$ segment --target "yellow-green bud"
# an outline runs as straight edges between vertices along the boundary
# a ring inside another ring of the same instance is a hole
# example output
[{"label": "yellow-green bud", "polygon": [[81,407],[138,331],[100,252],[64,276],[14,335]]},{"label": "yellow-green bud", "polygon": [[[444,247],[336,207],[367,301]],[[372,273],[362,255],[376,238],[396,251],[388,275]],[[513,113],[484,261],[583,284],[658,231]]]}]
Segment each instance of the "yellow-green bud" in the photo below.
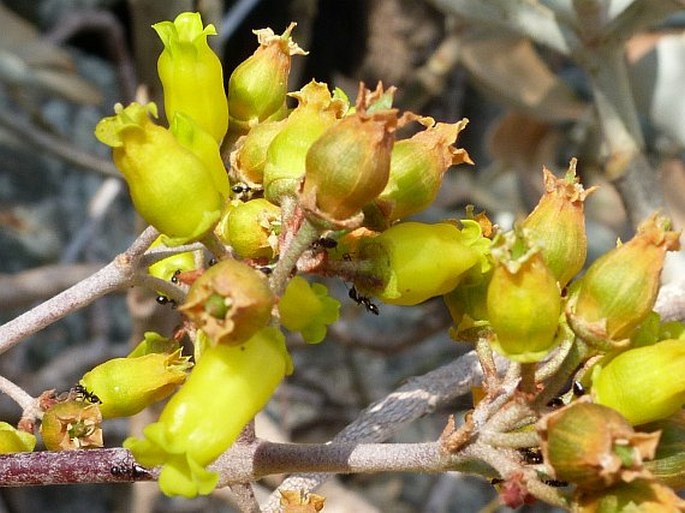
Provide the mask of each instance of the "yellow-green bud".
[{"label": "yellow-green bud", "polygon": [[263,198],[258,198],[243,202],[235,202],[231,209],[227,211],[226,216],[219,225],[221,231],[219,235],[221,239],[228,243],[240,257],[252,259],[265,258],[270,260],[276,255],[278,248],[278,236],[280,232],[281,216],[280,208]]},{"label": "yellow-green bud", "polygon": [[230,172],[234,182],[241,182],[253,188],[262,184],[267,157],[267,151],[271,143],[276,136],[285,126],[287,119],[276,121],[266,121],[255,126],[244,136],[238,139],[230,156],[231,168]]},{"label": "yellow-green bud", "polygon": [[102,418],[97,404],[93,404],[89,402],[70,398],[62,402],[57,402],[47,409],[42,418],[40,430],[43,441],[47,449],[55,451],[103,447],[103,442],[101,424]]},{"label": "yellow-green bud", "polygon": [[33,434],[23,430],[18,429],[4,421],[0,423],[0,454],[6,454],[20,452],[30,452],[34,450],[36,443],[36,438]]},{"label": "yellow-green bud", "polygon": [[545,264],[539,250],[530,246],[524,235],[513,232],[503,235],[500,245],[491,249],[496,262],[487,293],[487,305],[488,317],[496,335],[492,342],[494,349],[508,358],[520,362],[539,362],[557,343],[555,336],[558,327],[561,310],[561,294],[555,277]]},{"label": "yellow-green bud", "polygon": [[310,285],[302,276],[295,276],[289,283],[278,305],[281,323],[285,328],[292,332],[300,332],[305,342],[314,344],[320,342],[326,337],[327,326],[337,321],[339,316],[340,303],[328,295],[328,290],[324,285],[317,283]]},{"label": "yellow-green bud", "polygon": [[685,340],[665,340],[652,345],[628,350],[620,354],[603,366],[596,367],[593,371],[592,395],[596,402],[610,407],[618,411],[633,425],[639,425],[668,417],[679,411],[685,402]]},{"label": "yellow-green bud", "polygon": [[168,130],[153,123],[147,113],[156,116],[157,112],[154,102],[145,106],[135,103],[125,108],[120,104],[115,105],[115,116],[104,118],[96,126],[95,135],[102,142],[112,147],[114,163],[127,181],[134,206],[142,217],[166,236],[167,245],[176,245],[199,239],[212,229],[220,217],[223,203],[222,195],[217,189],[211,173],[196,155],[182,146]]},{"label": "yellow-green bud", "polygon": [[545,191],[538,204],[528,217],[524,220],[523,225],[531,241],[539,247],[544,261],[556,278],[562,288],[582,269],[587,255],[587,237],[585,232],[584,203],[586,197],[597,188],[595,186],[585,191],[575,174],[576,160],[572,159],[564,179],[557,179],[547,168],[543,168]]},{"label": "yellow-green bud", "polygon": [[230,131],[234,134],[245,134],[252,127],[263,121],[283,119],[286,115],[285,103],[292,56],[307,54],[291,39],[290,35],[296,24],[291,22],[282,35],[277,35],[269,28],[252,31],[258,36],[259,47],[251,56],[235,68],[229,79],[228,95],[231,123]]},{"label": "yellow-green bud", "polygon": [[453,320],[453,326],[450,330],[450,335],[456,340],[463,340],[459,333],[479,325],[485,326],[488,322],[487,303],[487,292],[492,274],[492,269],[485,273],[479,268],[472,268],[465,276],[456,288],[444,295],[443,299]]},{"label": "yellow-green bud", "polygon": [[150,405],[167,397],[185,380],[187,370],[193,365],[188,362],[188,357],[181,356],[181,348],[171,353],[152,353],[137,357],[115,358],[100,364],[84,375],[80,382],[89,392],[95,394],[100,401],[99,407],[103,418],[124,417],[134,415]]},{"label": "yellow-green bud", "polygon": [[338,99],[333,99],[326,84],[312,81],[298,92],[289,94],[298,100],[298,106],[289,114],[285,126],[274,138],[268,149],[263,178],[265,197],[275,203],[280,204],[280,200],[283,195],[294,196],[302,178],[305,173],[305,161],[308,151],[312,145],[328,128],[335,124],[347,107]]},{"label": "yellow-green bud", "polygon": [[210,174],[214,183],[216,189],[225,201],[229,197],[229,184],[228,175],[220,154],[219,146],[215,139],[207,132],[200,127],[193,119],[184,113],[179,113],[175,114],[171,121],[170,130],[173,135],[180,144],[195,154],[202,162]]},{"label": "yellow-green bud", "polygon": [[478,224],[470,220],[464,220],[462,230],[450,223],[427,224],[416,222],[408,222],[396,224],[379,235],[361,242],[359,250],[360,259],[367,259],[373,263],[373,274],[380,283],[377,287],[372,283],[356,282],[360,291],[374,295],[386,303],[400,305],[415,305],[433,297],[442,295],[454,289],[467,271],[478,264],[486,265],[485,260],[490,244],[488,240],[483,238]]},{"label": "yellow-green bud", "polygon": [[590,267],[579,283],[579,290],[574,303],[573,314],[569,316],[569,322],[578,335],[590,342],[594,340],[607,341],[618,341],[628,338],[636,327],[647,317],[655,302],[666,252],[679,249],[679,232],[669,231],[670,223],[668,219],[655,214],[638,226],[638,233],[628,242],[617,247],[596,260]]},{"label": "yellow-green bud", "polygon": [[604,490],[589,492],[580,489],[573,495],[572,508],[573,513],[680,513],[685,512],[685,500],[681,499],[673,490],[651,478],[639,478],[629,482],[622,482]]},{"label": "yellow-green bud", "polygon": [[[193,252],[183,252],[163,259],[149,266],[148,271],[150,275],[165,281],[170,281],[178,271],[189,271],[195,268],[195,258]],[[163,244],[162,240],[163,236],[159,236],[150,246],[150,248],[158,247]]]},{"label": "yellow-green bud", "polygon": [[189,116],[219,144],[223,138],[228,128],[228,105],[224,88],[222,64],[207,43],[207,36],[217,34],[213,24],[204,27],[199,13],[182,12],[173,22],[165,21],[152,25],[164,44],[164,49],[159,57],[157,65],[158,73],[164,89],[164,100],[167,119],[171,121],[178,112],[183,113]]},{"label": "yellow-green bud", "polygon": [[390,159],[397,122],[397,111],[393,109],[382,109],[367,113],[364,107],[372,94],[362,88],[358,99],[356,110],[326,130],[312,145],[306,155],[305,176],[300,199],[305,211],[322,221],[339,225],[354,224],[353,218],[360,217],[362,208],[376,198],[386,186],[389,177]]},{"label": "yellow-green bud", "polygon": [[648,477],[649,473],[643,467],[643,461],[654,456],[659,437],[659,432],[649,434],[635,432],[629,423],[620,414],[608,407],[580,400],[573,403],[544,417],[538,424],[538,431],[542,439],[542,450],[545,462],[552,467],[556,479],[572,482],[582,489],[596,490],[605,488],[623,481],[627,482],[639,477]]},{"label": "yellow-green bud", "polygon": [[459,134],[468,124],[467,118],[453,124],[441,123],[435,124],[434,120],[428,118],[430,122],[427,128],[408,139],[396,141],[392,151],[388,184],[374,202],[389,222],[407,217],[423,210],[432,204],[436,197],[442,183],[443,176],[450,166],[465,163],[474,164],[465,150],[453,146]]},{"label": "yellow-green bud", "polygon": [[137,461],[146,466],[162,465],[159,485],[164,494],[191,497],[212,493],[219,475],[204,468],[232,445],[245,425],[263,408],[284,376],[292,371],[292,363],[286,348],[283,335],[276,328],[264,328],[241,345],[219,345],[205,349],[187,381],[166,405],[158,421],[144,428],[144,439],[128,438],[123,445],[131,450]]},{"label": "yellow-green bud", "polygon": [[[222,261],[211,267],[193,283],[189,291],[185,303],[178,309],[207,334],[215,344],[239,344],[251,337],[268,323],[271,317],[271,310],[276,301],[264,275],[246,264],[232,259]],[[217,298],[223,306],[217,310]]]}]

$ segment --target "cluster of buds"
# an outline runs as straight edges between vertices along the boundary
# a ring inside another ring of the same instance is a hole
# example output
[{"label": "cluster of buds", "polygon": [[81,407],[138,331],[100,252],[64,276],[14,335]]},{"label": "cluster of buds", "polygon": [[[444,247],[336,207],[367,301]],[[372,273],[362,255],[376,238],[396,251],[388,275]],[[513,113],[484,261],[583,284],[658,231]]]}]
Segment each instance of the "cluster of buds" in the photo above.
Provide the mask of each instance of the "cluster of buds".
[{"label": "cluster of buds", "polygon": [[[592,372],[591,397],[547,417],[538,425],[544,458],[555,477],[578,485],[577,504],[592,504],[598,490],[630,495],[655,484],[643,461],[654,456],[659,437],[635,432],[632,426],[663,419],[680,411],[685,400],[685,380],[676,376],[685,356],[681,335],[657,326],[658,335],[645,338],[666,252],[678,248],[678,237],[665,218],[655,215],[641,225],[636,236],[597,260],[579,280],[588,253],[583,203],[592,191],[580,185],[573,160],[563,179],[544,169],[544,193],[535,210],[509,233],[498,233],[484,215],[432,223],[407,220],[433,203],[450,166],[472,163],[468,153],[454,144],[468,122],[444,123],[393,108],[394,88],[369,90],[361,83],[354,106],[343,93],[315,80],[288,95],[288,79],[292,56],[306,54],[291,38],[293,23],[279,36],[270,29],[257,30],[259,48],[231,74],[225,95],[221,65],[205,39],[216,31],[203,25],[198,14],[183,13],[173,21],[153,25],[166,46],[158,62],[169,129],[155,123],[156,105],[115,106],[116,115],[102,120],[96,128],[96,137],[113,148],[113,160],[126,178],[136,210],[162,233],[167,247],[202,240],[211,251],[221,242],[220,262],[204,271],[199,268],[180,310],[195,344],[193,370],[177,346],[156,341],[155,349],[136,349],[129,357],[107,361],[86,374],[80,384],[99,400],[57,408],[55,425],[46,411],[43,426],[64,444],[78,427],[88,431],[78,444],[96,443],[100,418],[130,415],[175,392],[155,423],[144,429],[144,437],[124,442],[142,465],[161,465],[160,488],[167,494],[191,497],[212,492],[219,476],[207,469],[265,404],[292,366],[279,325],[310,343],[322,342],[340,307],[323,285],[307,282],[298,271],[341,277],[352,284],[349,297],[378,315],[376,301],[408,307],[442,295],[454,320],[455,339],[476,327],[496,352],[527,367],[546,358],[561,342],[582,344],[600,362]],[[196,267],[193,253],[183,253],[150,266],[148,273],[165,281]],[[422,127],[413,137],[397,140],[397,130],[415,121]],[[297,104],[288,111],[288,97]]]}]

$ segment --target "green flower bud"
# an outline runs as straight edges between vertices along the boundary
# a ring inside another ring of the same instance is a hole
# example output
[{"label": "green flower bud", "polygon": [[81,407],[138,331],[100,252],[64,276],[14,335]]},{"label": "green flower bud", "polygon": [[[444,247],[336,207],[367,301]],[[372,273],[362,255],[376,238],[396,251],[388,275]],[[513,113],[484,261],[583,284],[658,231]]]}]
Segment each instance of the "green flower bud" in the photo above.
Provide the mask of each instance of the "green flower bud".
[{"label": "green flower bud", "polygon": [[115,105],[115,116],[104,118],[96,126],[95,135],[102,142],[112,147],[114,163],[127,181],[134,206],[140,215],[150,224],[167,236],[166,245],[176,245],[199,239],[212,229],[220,217],[223,201],[222,195],[217,189],[211,173],[197,156],[177,142],[171,132],[153,123],[148,116],[148,112],[156,117],[156,107],[153,102],[145,106],[135,103],[125,108],[120,104]]},{"label": "green flower bud", "polygon": [[[230,259],[222,261],[211,267],[193,283],[189,291],[185,303],[178,309],[207,334],[215,344],[239,344],[251,337],[268,323],[271,317],[271,310],[276,300],[268,285],[268,281],[263,274],[244,263]],[[217,309],[217,299],[221,307]]]},{"label": "green flower bud", "polygon": [[152,353],[137,357],[115,358],[100,364],[84,375],[80,382],[89,392],[95,394],[100,400],[99,408],[103,418],[125,417],[134,415],[152,404],[170,396],[185,379],[187,370],[192,366],[186,357],[181,356],[181,348],[171,353]]},{"label": "green flower bud", "polygon": [[683,370],[685,363],[685,340],[665,340],[652,345],[628,350],[620,354],[603,366],[596,367],[593,371],[592,395],[596,402],[610,407],[618,411],[633,425],[638,425],[669,417],[678,411],[685,403],[685,374]]},{"label": "green flower bud", "polygon": [[199,13],[184,12],[178,15],[174,22],[164,21],[152,25],[164,44],[164,48],[158,60],[157,69],[164,91],[165,110],[168,120],[172,121],[177,113],[183,113],[189,116],[219,144],[223,138],[228,128],[228,106],[224,87],[222,66],[218,58],[207,43],[207,36],[218,34],[212,24],[204,27]]},{"label": "green flower bud", "polygon": [[352,217],[360,216],[362,208],[376,198],[384,189],[389,178],[390,159],[397,122],[397,111],[393,109],[383,109],[367,112],[364,106],[369,103],[369,98],[379,94],[382,90],[371,93],[362,88],[358,99],[356,110],[326,130],[312,145],[306,155],[306,171],[300,199],[304,209],[321,221],[339,225],[354,224]]},{"label": "green flower bud", "polygon": [[555,277],[545,264],[539,250],[531,247],[523,234],[510,232],[502,237],[500,244],[492,250],[496,263],[488,288],[487,297],[487,305],[488,317],[496,335],[492,342],[494,349],[508,358],[520,362],[539,362],[558,342],[555,337],[557,331],[561,309],[561,295]]},{"label": "green flower bud", "polygon": [[638,477],[648,477],[649,473],[643,467],[643,460],[653,458],[659,438],[659,433],[637,433],[624,418],[611,408],[581,400],[575,402],[544,417],[538,424],[538,431],[542,439],[542,450],[545,462],[552,467],[556,479],[572,482],[580,488],[592,490],[603,489],[623,481],[628,482]]},{"label": "green flower bud", "polygon": [[262,184],[267,157],[267,151],[274,138],[285,126],[287,119],[263,122],[250,129],[247,134],[238,139],[230,155],[231,175],[235,182],[244,183],[253,188]]},{"label": "green flower bud", "polygon": [[218,143],[209,133],[204,130],[190,117],[184,113],[177,112],[174,116],[171,122],[170,131],[181,145],[196,155],[202,162],[210,174],[214,183],[216,189],[221,195],[224,200],[228,198],[230,190],[228,176],[221,157]]},{"label": "green flower bud", "polygon": [[281,36],[277,35],[269,28],[253,31],[258,37],[259,47],[250,57],[235,68],[229,79],[228,98],[231,121],[231,132],[238,135],[247,133],[251,127],[263,121],[283,119],[286,115],[285,102],[292,55],[307,55],[289,36],[296,25],[291,23]]},{"label": "green flower bud", "polygon": [[558,180],[547,168],[543,168],[545,191],[536,207],[523,223],[529,237],[540,249],[544,262],[554,275],[562,288],[582,269],[587,255],[587,237],[585,232],[584,203],[586,197],[597,188],[595,186],[585,191],[575,174],[576,160],[572,159],[565,177]]},{"label": "green flower bud", "polygon": [[346,107],[339,99],[333,99],[326,84],[311,81],[298,92],[289,94],[298,100],[298,105],[290,114],[283,129],[276,135],[268,149],[263,179],[266,199],[278,204],[282,195],[294,196],[305,173],[305,160],[309,149],[318,138],[341,117]]},{"label": "green flower bud", "polygon": [[17,429],[6,422],[0,422],[0,454],[5,454],[21,452],[30,452],[34,450],[36,443],[36,438],[33,434],[23,430]]},{"label": "green flower bud", "polygon": [[360,258],[373,262],[373,275],[379,280],[380,284],[356,282],[355,284],[360,291],[374,295],[386,303],[398,305],[415,305],[433,297],[443,295],[455,288],[467,271],[478,264],[486,265],[486,257],[490,244],[488,240],[483,238],[478,223],[470,220],[464,220],[462,230],[450,223],[427,224],[415,222],[408,222],[396,224],[379,235],[361,242],[359,250]]},{"label": "green flower bud", "polygon": [[313,344],[321,342],[326,336],[327,326],[337,321],[339,317],[340,303],[328,295],[328,290],[324,285],[316,283],[310,285],[302,276],[295,276],[288,284],[284,294],[281,298],[278,307],[280,315],[281,324],[291,332],[300,332],[305,342]]},{"label": "green flower bud", "polygon": [[278,246],[278,236],[280,232],[281,218],[280,208],[263,198],[258,198],[244,202],[237,202],[226,214],[219,226],[220,231],[219,236],[230,245],[240,257],[252,259],[264,258],[271,260],[277,254]]},{"label": "green flower bud", "polygon": [[283,335],[276,328],[265,328],[241,345],[219,345],[205,349],[185,384],[171,399],[164,409],[158,421],[144,428],[144,439],[128,438],[123,445],[131,451],[138,462],[146,466],[163,465],[158,484],[165,494],[192,497],[212,493],[219,475],[204,468],[232,445],[245,425],[263,408],[285,375],[291,372],[292,366]]},{"label": "green flower bud", "polygon": [[42,418],[40,430],[43,441],[47,449],[55,451],[103,447],[103,442],[101,424],[102,418],[97,404],[93,404],[89,402],[70,398],[62,402],[57,402],[47,409]]},{"label": "green flower bud", "polygon": [[666,251],[679,249],[679,232],[668,231],[670,224],[669,219],[653,215],[638,227],[638,232],[631,240],[607,253],[594,262],[579,283],[579,290],[574,302],[573,314],[569,315],[569,322],[576,333],[589,342],[596,340],[620,341],[629,337],[634,329],[647,317],[655,302]]},{"label": "green flower bud", "polygon": [[468,120],[464,119],[454,124],[436,123],[429,117],[430,122],[427,128],[408,139],[395,142],[392,152],[388,183],[374,203],[383,212],[385,219],[390,222],[418,213],[432,204],[438,194],[444,174],[450,166],[465,163],[473,164],[467,152],[453,146],[459,134],[468,124]]}]

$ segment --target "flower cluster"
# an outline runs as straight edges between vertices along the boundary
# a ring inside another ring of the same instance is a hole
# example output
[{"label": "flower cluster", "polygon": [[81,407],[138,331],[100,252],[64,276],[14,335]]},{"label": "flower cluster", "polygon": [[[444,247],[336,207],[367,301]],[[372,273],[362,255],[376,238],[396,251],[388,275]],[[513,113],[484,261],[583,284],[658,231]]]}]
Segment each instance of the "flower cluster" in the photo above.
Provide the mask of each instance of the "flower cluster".
[{"label": "flower cluster", "polygon": [[[475,340],[486,370],[493,350],[509,359],[513,368],[530,371],[522,392],[533,398],[547,383],[535,381],[535,366],[561,347],[578,358],[559,374],[564,380],[580,367],[579,377],[590,390],[588,396],[523,427],[538,434],[548,474],[576,485],[575,505],[594,504],[611,494],[638,497],[646,489],[672,499],[657,483],[646,461],[659,456],[658,436],[641,432],[635,427],[679,414],[685,401],[685,339],[683,325],[662,324],[652,311],[666,252],[678,249],[678,236],[667,219],[656,214],[645,221],[632,239],[601,256],[581,275],[588,253],[583,204],[593,189],[584,189],[575,173],[575,159],[562,179],[544,169],[544,193],[534,211],[507,233],[497,228],[482,214],[430,223],[408,219],[433,204],[449,167],[473,162],[456,141],[469,122],[444,123],[393,107],[394,88],[368,89],[361,83],[353,105],[342,91],[314,81],[288,94],[288,77],[293,56],[306,54],[292,39],[293,23],[279,36],[270,29],[256,31],[259,48],[230,74],[226,93],[220,60],[207,44],[207,37],[216,33],[212,24],[204,27],[198,13],[182,13],[174,20],[153,25],[165,46],[158,62],[168,126],[158,124],[156,104],[115,105],[115,115],[99,121],[96,137],[112,148],[113,160],[127,181],[135,210],[163,234],[157,242],[168,247],[200,241],[217,261],[205,269],[199,253],[183,248],[144,269],[153,288],[171,280],[180,294],[178,310],[184,317],[183,330],[168,338],[151,332],[127,357],[108,360],[83,375],[78,391],[46,401],[41,428],[46,447],[60,449],[102,446],[102,419],[133,415],[154,402],[169,398],[157,421],[144,429],[142,438],[128,438],[124,444],[143,466],[160,466],[159,483],[164,494],[191,497],[212,492],[220,477],[207,467],[229,448],[293,368],[282,327],[310,343],[320,343],[339,316],[340,302],[330,297],[327,287],[302,276],[337,277],[348,283],[349,297],[376,315],[381,311],[374,301],[406,307],[442,297],[454,322],[450,333],[458,340]],[[32,450],[32,441],[20,432],[3,429],[6,450]],[[193,356],[184,356],[179,340],[185,333],[194,345]],[[397,130],[413,123],[416,135],[399,140]]]}]

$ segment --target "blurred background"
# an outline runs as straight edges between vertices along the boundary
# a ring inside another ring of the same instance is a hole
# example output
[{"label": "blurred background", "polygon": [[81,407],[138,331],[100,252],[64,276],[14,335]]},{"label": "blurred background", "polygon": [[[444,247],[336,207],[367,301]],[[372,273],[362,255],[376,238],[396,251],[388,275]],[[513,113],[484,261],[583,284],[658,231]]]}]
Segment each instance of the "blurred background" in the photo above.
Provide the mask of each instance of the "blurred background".
[{"label": "blurred background", "polygon": [[[0,3],[0,324],[94,272],[127,247],[141,228],[106,147],[93,138],[96,121],[112,112],[114,103],[131,101],[142,91],[162,106],[155,64],[162,46],[150,25],[186,10],[201,10],[205,23],[214,23],[220,35],[209,40],[225,64],[225,77],[258,46],[252,29],[270,27],[280,34],[291,20],[299,23],[292,36],[310,55],[293,59],[290,91],[314,79],[342,88],[354,99],[359,81],[397,86],[396,106],[451,123],[464,117],[471,119],[457,146],[466,148],[477,165],[449,171],[436,204],[420,216],[422,220],[462,217],[468,203],[486,211],[504,229],[535,207],[542,190],[542,165],[561,175],[575,156],[584,184],[603,186],[587,203],[590,260],[633,233],[622,199],[601,173],[606,149],[593,107],[593,92],[586,74],[571,57],[450,7],[450,1],[394,0],[5,0]],[[312,347],[291,339],[297,369],[258,420],[257,434],[267,439],[318,442],[329,440],[368,404],[387,395],[409,378],[436,368],[470,349],[448,338],[449,316],[439,298],[410,309],[380,305],[381,316],[373,316],[348,298],[345,283],[330,280],[327,284],[343,303],[343,316],[324,343]],[[0,373],[35,396],[47,389],[67,390],[87,369],[108,358],[125,354],[147,329],[169,334],[180,319],[174,309],[156,304],[153,291],[136,290],[106,297],[34,336],[0,357]],[[628,38],[625,45],[633,97],[645,143],[643,151],[655,175],[656,195],[662,197],[679,229],[685,220],[685,95],[681,94],[685,78],[685,12],[669,8],[661,19]],[[440,475],[403,475],[343,476],[330,480],[320,492],[328,498],[325,512],[435,513],[509,511],[497,505],[495,490],[485,482],[456,473]],[[190,501],[161,497],[153,484],[0,489],[0,512],[232,512],[231,501],[222,494]],[[448,415],[468,410],[471,398],[465,397],[402,430],[393,441],[430,441],[439,437]],[[118,446],[132,427],[121,419],[105,425],[106,446]],[[21,412],[14,403],[0,396],[0,419],[16,423]],[[572,9],[570,0],[527,2],[562,14]],[[685,277],[681,254],[671,259],[665,281]],[[631,7],[632,0],[606,2],[608,15]],[[152,420],[154,412],[132,420],[133,430]],[[279,483],[274,477],[260,484],[265,493]],[[534,504],[520,511],[553,511]],[[636,0],[648,9],[651,2]]]}]

